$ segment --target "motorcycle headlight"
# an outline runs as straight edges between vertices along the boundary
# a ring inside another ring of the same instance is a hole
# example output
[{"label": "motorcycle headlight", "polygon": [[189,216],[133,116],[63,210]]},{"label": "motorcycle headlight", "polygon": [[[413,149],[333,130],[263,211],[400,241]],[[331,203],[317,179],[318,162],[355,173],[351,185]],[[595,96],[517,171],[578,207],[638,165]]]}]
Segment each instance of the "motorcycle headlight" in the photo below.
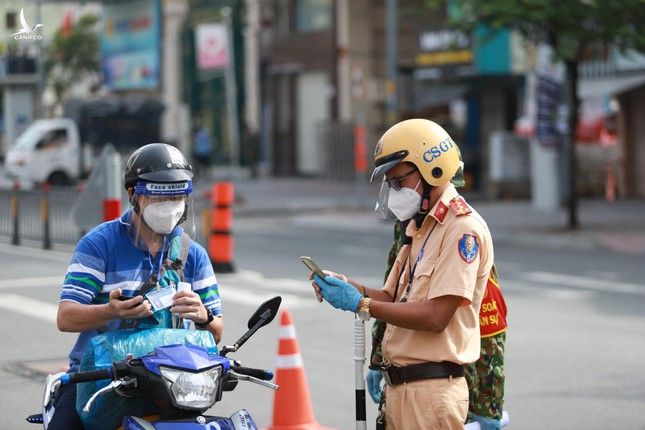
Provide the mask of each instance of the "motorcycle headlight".
[{"label": "motorcycle headlight", "polygon": [[175,406],[192,409],[203,409],[208,408],[216,402],[217,396],[222,370],[221,366],[217,366],[201,372],[194,373],[172,368],[160,366],[159,369],[166,386],[174,400]]}]

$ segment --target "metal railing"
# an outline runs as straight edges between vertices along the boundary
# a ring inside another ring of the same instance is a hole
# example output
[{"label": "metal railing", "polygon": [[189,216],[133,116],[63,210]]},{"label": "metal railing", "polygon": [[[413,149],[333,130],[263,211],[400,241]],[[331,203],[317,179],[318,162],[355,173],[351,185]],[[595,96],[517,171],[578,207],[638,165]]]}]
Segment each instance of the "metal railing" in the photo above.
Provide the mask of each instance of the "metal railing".
[{"label": "metal railing", "polygon": [[19,245],[23,240],[36,241],[42,241],[44,248],[49,249],[53,243],[72,245],[76,243],[82,234],[81,230],[73,224],[70,214],[73,203],[78,195],[78,191],[70,187],[44,187],[40,189],[31,190],[15,189],[9,190],[0,190],[0,237],[8,239],[14,244]]},{"label": "metal railing", "polygon": [[[50,249],[55,245],[74,246],[83,235],[87,232],[76,225],[72,219],[71,212],[74,203],[80,192],[74,187],[45,187],[39,189],[29,190],[15,188],[11,189],[0,189],[0,241],[19,245],[26,241],[33,243],[41,242],[44,249]],[[190,215],[184,226],[193,239],[204,246],[207,242],[211,205],[208,194],[192,194],[190,201]]]},{"label": "metal railing", "polygon": [[319,151],[321,166],[320,176],[331,179],[350,180],[354,179],[356,175],[354,168],[354,124],[349,123],[321,122],[316,125],[316,137],[317,139],[316,148],[326,148]]}]

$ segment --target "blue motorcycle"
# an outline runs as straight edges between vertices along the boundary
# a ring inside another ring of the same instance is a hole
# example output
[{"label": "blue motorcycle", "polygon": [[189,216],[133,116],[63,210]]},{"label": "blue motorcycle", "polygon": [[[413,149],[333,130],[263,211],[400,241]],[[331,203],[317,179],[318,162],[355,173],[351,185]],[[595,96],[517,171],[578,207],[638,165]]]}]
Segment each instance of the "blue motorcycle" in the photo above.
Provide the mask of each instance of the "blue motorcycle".
[{"label": "blue motorcycle", "polygon": [[[52,408],[60,385],[101,382],[104,386],[92,393],[81,412],[88,412],[108,394],[117,398],[128,398],[124,405],[135,404],[137,398],[156,406],[155,416],[138,416],[126,412],[122,414],[121,426],[125,430],[190,430],[195,429],[228,430],[258,430],[254,420],[244,408],[227,417],[207,416],[203,414],[222,398],[222,392],[234,390],[239,381],[252,382],[275,390],[279,386],[269,381],[274,378],[271,371],[241,366],[239,362],[225,357],[228,353],[237,351],[258,329],[270,323],[276,315],[281,302],[281,297],[274,297],[261,305],[248,321],[248,331],[231,346],[225,346],[218,352],[190,343],[157,346],[152,353],[136,358],[129,356],[122,360],[112,362],[109,367],[95,370],[55,374],[47,377],[43,403],[43,413],[28,417],[26,421],[43,425],[46,430],[52,414]],[[114,415],[114,409],[99,412],[109,415]]]}]

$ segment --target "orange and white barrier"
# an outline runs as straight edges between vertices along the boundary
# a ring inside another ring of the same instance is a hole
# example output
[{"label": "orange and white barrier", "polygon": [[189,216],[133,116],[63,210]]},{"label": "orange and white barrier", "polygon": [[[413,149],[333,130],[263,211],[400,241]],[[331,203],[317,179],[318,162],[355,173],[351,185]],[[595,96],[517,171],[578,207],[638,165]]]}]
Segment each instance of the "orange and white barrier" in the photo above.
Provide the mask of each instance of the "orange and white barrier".
[{"label": "orange and white barrier", "polygon": [[106,178],[105,193],[102,204],[103,221],[110,221],[117,218],[121,215],[121,193],[122,185],[121,160],[119,154],[113,153],[105,160]]},{"label": "orange and white barrier", "polygon": [[232,220],[233,218],[232,209],[234,198],[234,187],[232,182],[220,182],[213,185],[211,192],[212,209],[211,214],[210,232],[208,240],[208,252],[213,268],[216,273],[229,273],[234,272],[233,261],[233,253]]},{"label": "orange and white barrier", "polygon": [[311,404],[303,362],[300,353],[292,318],[289,311],[285,310],[281,312],[280,325],[280,335],[276,371],[276,382],[280,388],[275,392],[272,424],[266,430],[323,430],[328,428],[321,426],[316,422]]}]

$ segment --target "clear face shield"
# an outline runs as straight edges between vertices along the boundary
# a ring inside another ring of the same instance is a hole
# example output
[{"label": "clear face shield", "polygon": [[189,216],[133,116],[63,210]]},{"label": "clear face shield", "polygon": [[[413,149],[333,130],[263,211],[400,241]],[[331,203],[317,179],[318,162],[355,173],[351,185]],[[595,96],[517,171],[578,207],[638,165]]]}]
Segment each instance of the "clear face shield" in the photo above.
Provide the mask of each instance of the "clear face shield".
[{"label": "clear face shield", "polygon": [[390,191],[390,187],[386,181],[385,177],[383,177],[378,196],[375,206],[374,210],[377,214],[379,218],[385,220],[396,221],[397,219],[393,212],[389,209],[388,204],[389,195]]},{"label": "clear face shield", "polygon": [[[135,187],[132,202],[134,209],[130,225],[132,238],[139,244],[146,242],[142,235],[148,230],[156,235],[167,236],[179,225],[190,235],[196,230],[193,206],[191,197],[192,187],[192,182],[170,183],[166,184],[160,183],[152,183],[140,181]],[[148,229],[137,228],[137,220]]]},{"label": "clear face shield", "polygon": [[[396,221],[398,219],[391,210],[388,205],[391,189],[384,175],[375,206],[375,211],[378,215],[380,219]],[[451,180],[455,187],[460,188],[465,186],[464,171],[464,163],[460,161],[460,165],[455,175]]]}]

